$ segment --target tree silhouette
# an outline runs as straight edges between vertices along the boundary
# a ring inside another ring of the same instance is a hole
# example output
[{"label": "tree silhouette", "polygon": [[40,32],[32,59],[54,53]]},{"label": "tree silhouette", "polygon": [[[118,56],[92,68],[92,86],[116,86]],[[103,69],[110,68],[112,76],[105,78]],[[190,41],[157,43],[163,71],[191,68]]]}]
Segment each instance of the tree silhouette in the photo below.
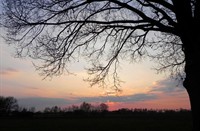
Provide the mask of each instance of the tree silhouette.
[{"label": "tree silhouette", "polygon": [[102,102],[99,106],[99,108],[101,112],[108,111],[109,107],[107,104],[103,103]]},{"label": "tree silhouette", "polygon": [[0,96],[0,116],[2,112],[2,114],[6,113],[10,113],[12,111],[17,110],[19,106],[18,107],[17,99],[16,99],[13,97],[8,97]]},{"label": "tree silhouette", "polygon": [[183,84],[189,95],[193,115],[194,131],[199,130],[200,121],[199,114],[200,109],[198,101],[199,97],[198,84],[198,76],[200,73],[200,62],[198,61],[200,54],[200,39],[198,31],[200,24],[200,0],[4,0],[3,5],[3,11],[1,19],[2,26],[7,29],[7,43],[14,44],[18,47],[17,52],[18,57],[28,56],[43,61],[42,65],[37,66],[37,69],[47,76],[60,75],[68,67],[67,64],[72,61],[78,61],[80,56],[89,59],[92,66],[87,70],[90,75],[88,79],[92,85],[97,84],[104,85],[107,76],[113,77],[114,88],[118,89],[120,81],[117,72],[119,61],[123,59],[138,61],[145,56],[153,58],[159,62],[158,70],[161,71],[169,69],[175,76],[182,73],[185,75]]},{"label": "tree silhouette", "polygon": [[84,102],[80,105],[80,110],[84,111],[85,112],[90,112],[92,108],[92,105],[88,103]]}]

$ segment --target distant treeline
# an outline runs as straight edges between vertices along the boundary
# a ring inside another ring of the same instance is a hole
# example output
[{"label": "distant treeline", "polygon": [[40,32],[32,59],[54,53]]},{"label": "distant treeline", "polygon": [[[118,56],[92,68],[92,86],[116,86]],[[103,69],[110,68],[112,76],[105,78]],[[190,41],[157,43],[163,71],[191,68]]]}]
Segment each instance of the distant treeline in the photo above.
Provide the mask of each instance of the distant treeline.
[{"label": "distant treeline", "polygon": [[24,107],[20,107],[17,102],[17,99],[13,97],[6,97],[0,96],[0,117],[116,117],[114,116],[120,117],[135,117],[139,116],[139,117],[143,116],[147,117],[148,115],[153,116],[155,116],[166,115],[167,117],[177,115],[183,115],[188,116],[192,115],[190,110],[182,109],[174,110],[164,109],[160,110],[150,109],[133,109],[123,108],[113,111],[108,111],[109,107],[106,103],[102,103],[98,105],[93,105],[89,103],[85,102],[83,102],[80,106],[74,105],[65,108],[61,108],[57,106],[50,107],[46,107],[43,111],[36,111],[35,107],[26,108]]}]

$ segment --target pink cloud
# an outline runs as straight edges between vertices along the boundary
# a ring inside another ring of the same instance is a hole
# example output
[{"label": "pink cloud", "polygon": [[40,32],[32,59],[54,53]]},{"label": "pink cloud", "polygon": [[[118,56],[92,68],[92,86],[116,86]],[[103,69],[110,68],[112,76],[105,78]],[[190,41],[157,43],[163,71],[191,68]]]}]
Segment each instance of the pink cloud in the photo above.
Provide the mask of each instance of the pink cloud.
[{"label": "pink cloud", "polygon": [[18,70],[11,68],[7,68],[0,70],[0,75],[7,76],[13,75],[20,72],[18,71],[20,70]]}]

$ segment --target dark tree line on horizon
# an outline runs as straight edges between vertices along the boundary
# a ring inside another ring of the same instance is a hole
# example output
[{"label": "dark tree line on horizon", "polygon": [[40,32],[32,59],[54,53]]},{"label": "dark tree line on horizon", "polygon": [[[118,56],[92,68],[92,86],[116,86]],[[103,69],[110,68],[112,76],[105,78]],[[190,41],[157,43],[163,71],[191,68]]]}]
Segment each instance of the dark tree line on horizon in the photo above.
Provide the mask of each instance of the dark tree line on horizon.
[{"label": "dark tree line on horizon", "polygon": [[[83,102],[80,106],[74,105],[63,108],[57,106],[49,107],[45,107],[43,111],[42,112],[47,113],[51,113],[68,112],[80,111],[87,112],[101,112],[108,111],[109,107],[107,104],[103,103],[98,104],[94,105],[91,104],[86,102]],[[36,108],[34,107],[28,107],[30,108],[23,107],[19,105],[17,99],[13,97],[9,96],[8,97],[0,96],[0,114],[9,114],[13,112],[32,112],[32,113],[36,112]]]},{"label": "dark tree line on horizon", "polygon": [[126,116],[131,117],[137,115],[145,117],[145,115],[166,114],[171,115],[176,114],[180,114],[188,116],[189,115],[190,117],[190,110],[182,109],[173,110],[167,109],[158,110],[154,109],[140,109],[136,108],[134,109],[122,108],[117,110],[111,111],[109,111],[109,107],[107,104],[103,103],[97,105],[93,105],[89,103],[85,102],[84,102],[78,106],[79,105],[72,105],[64,108],[58,107],[60,106],[45,107],[44,110],[38,111],[37,112],[35,107],[31,107],[27,108],[25,107],[21,107],[18,103],[16,98],[10,96],[8,97],[0,96],[0,118],[3,117],[34,117],[32,116],[41,117],[57,117],[80,116],[84,117],[91,116],[100,116],[104,115],[113,116]]}]

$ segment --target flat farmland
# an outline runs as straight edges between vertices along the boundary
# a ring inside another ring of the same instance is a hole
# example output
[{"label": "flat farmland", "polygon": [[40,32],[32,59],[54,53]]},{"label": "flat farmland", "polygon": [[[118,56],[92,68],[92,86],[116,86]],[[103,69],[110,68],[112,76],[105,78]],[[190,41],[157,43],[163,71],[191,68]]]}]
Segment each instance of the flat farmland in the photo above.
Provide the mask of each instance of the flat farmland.
[{"label": "flat farmland", "polygon": [[13,118],[0,118],[0,131],[191,131],[192,126],[191,122],[191,118],[190,116],[178,115],[167,115],[163,114],[165,115],[151,116],[144,116],[146,115],[140,116],[130,116],[132,117],[122,115],[118,116],[93,117],[43,117]]}]

